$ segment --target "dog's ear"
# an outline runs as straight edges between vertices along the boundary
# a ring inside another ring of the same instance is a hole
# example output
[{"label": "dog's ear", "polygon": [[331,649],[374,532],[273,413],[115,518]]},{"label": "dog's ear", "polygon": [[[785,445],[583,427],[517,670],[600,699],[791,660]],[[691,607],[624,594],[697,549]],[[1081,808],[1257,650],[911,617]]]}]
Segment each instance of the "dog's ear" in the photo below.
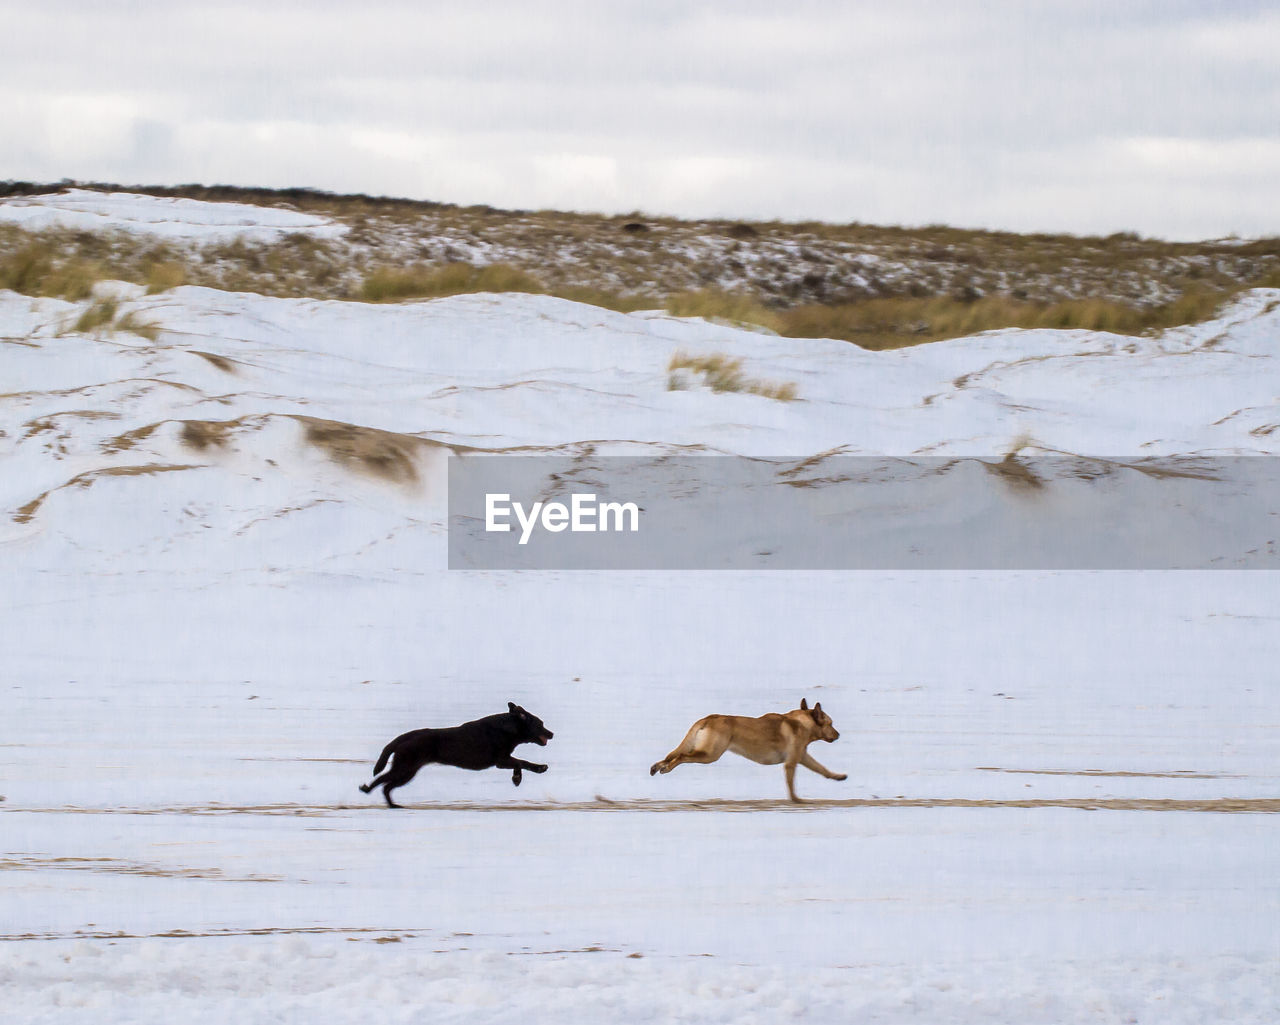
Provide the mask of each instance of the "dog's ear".
[{"label": "dog's ear", "polygon": [[802,697],[800,704],[800,710],[808,710],[807,699]]},{"label": "dog's ear", "polygon": [[820,701],[815,703],[813,711],[818,712],[822,711]]},{"label": "dog's ear", "polygon": [[512,713],[516,712],[518,706],[514,703],[509,701],[508,704],[509,711]]}]

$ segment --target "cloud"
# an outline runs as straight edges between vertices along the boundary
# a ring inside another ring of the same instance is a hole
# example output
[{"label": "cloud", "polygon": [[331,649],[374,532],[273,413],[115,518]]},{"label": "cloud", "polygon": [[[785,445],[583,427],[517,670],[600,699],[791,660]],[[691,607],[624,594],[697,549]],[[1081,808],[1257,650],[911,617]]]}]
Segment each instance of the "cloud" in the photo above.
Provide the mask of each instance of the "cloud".
[{"label": "cloud", "polygon": [[356,9],[345,3],[174,5],[143,0],[125,20],[114,7],[76,3],[14,12],[0,50],[0,120],[12,176],[310,186],[499,205],[755,217],[793,217],[1097,231],[1132,229],[1162,235],[1280,232],[1280,188],[1237,162],[1270,156],[1280,104],[1280,14],[1264,3],[1096,2],[899,3],[584,3],[438,5],[375,0]]}]

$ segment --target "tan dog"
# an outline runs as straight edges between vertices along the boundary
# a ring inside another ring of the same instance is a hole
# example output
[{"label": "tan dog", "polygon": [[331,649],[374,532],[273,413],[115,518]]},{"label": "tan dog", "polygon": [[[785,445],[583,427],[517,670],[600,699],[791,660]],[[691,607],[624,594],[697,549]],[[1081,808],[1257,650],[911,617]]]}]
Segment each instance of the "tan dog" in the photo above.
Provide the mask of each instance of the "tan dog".
[{"label": "tan dog", "polygon": [[818,739],[833,743],[839,736],[830,718],[822,709],[819,701],[811,710],[803,698],[799,709],[782,714],[772,713],[756,718],[715,714],[703,718],[692,726],[679,746],[663,759],[651,766],[650,774],[665,773],[686,762],[708,764],[717,761],[727,750],[761,764],[784,764],[788,792],[792,802],[800,802],[793,785],[797,763],[829,779],[844,781],[848,776],[831,772],[807,753],[807,746]]}]

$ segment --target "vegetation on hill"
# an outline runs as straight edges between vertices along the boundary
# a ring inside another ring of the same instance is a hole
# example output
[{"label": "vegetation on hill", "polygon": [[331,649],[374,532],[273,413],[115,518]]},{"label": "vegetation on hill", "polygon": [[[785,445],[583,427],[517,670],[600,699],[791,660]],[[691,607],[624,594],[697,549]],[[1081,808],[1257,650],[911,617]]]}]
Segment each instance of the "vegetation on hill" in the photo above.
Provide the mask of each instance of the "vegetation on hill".
[{"label": "vegetation on hill", "polygon": [[143,283],[155,292],[186,283],[265,294],[387,302],[479,291],[541,292],[619,310],[654,309],[748,323],[793,336],[843,338],[869,348],[891,348],[1002,327],[1075,327],[1137,333],[1202,319],[1243,288],[1280,284],[1280,238],[1175,243],[1123,233],[1100,237],[999,232],[933,226],[912,228],[851,224],[755,222],[500,209],[297,189],[276,190],[194,185],[165,186],[0,182],[0,199],[81,188],[282,207],[333,218],[349,230],[332,241],[297,232],[274,242],[173,242],[124,232],[38,231],[0,225],[0,286],[29,294],[84,299],[95,280],[114,278]]}]

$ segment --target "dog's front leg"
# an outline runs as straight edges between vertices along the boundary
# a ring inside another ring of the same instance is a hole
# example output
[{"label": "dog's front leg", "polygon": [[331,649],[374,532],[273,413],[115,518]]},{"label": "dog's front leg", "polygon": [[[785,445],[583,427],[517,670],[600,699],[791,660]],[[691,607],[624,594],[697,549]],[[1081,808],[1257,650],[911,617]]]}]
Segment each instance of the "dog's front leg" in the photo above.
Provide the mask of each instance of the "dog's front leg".
[{"label": "dog's front leg", "polygon": [[496,766],[502,768],[509,768],[526,770],[536,773],[542,773],[547,771],[548,766],[545,764],[534,763],[511,756],[498,759],[495,763]]},{"label": "dog's front leg", "polygon": [[532,763],[512,756],[507,756],[496,760],[495,767],[512,769],[512,781],[514,786],[519,786],[522,781],[522,769],[537,773],[547,772],[547,766],[543,764]]},{"label": "dog's front leg", "polygon": [[800,764],[802,764],[807,768],[829,779],[839,781],[843,781],[847,779],[847,775],[842,773],[835,773],[825,767],[810,755],[806,752],[800,760]]}]

